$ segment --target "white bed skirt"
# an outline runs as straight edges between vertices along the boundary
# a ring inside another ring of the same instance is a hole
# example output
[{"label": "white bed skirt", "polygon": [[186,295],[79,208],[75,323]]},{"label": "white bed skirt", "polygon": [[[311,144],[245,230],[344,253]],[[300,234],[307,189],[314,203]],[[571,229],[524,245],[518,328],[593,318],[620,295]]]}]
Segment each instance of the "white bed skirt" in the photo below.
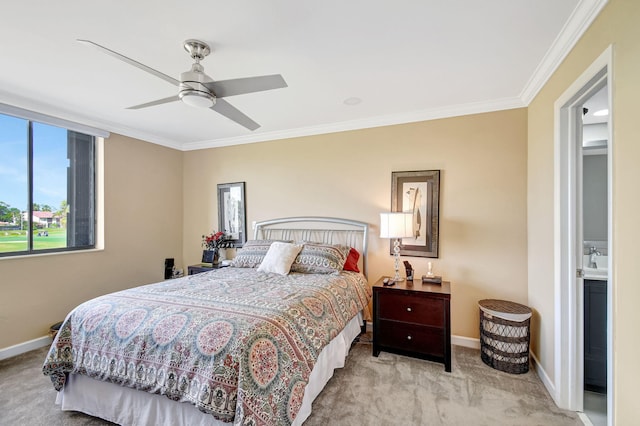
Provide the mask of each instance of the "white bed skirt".
[{"label": "white bed skirt", "polygon": [[[191,404],[175,402],[162,395],[152,394],[93,379],[82,375],[70,374],[63,389],[57,395],[56,402],[64,411],[78,411],[122,425],[132,426],[161,425],[203,425],[228,426],[231,424],[216,420],[212,415],[203,413]],[[359,314],[347,324],[344,330],[323,349],[311,373],[308,384],[305,389],[302,405],[293,425],[301,425],[311,413],[312,403],[333,375],[334,369],[343,367],[352,342],[361,330],[362,318]]]}]

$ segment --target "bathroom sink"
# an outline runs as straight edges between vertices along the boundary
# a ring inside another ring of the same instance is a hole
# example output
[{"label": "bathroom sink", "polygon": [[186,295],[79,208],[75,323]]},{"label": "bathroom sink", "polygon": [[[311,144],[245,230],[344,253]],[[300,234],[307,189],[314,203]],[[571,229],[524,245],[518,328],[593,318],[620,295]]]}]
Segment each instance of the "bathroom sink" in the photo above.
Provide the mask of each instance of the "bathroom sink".
[{"label": "bathroom sink", "polygon": [[608,270],[606,269],[597,269],[585,267],[584,269],[583,267],[584,274],[584,278],[589,279],[607,279],[608,275]]},{"label": "bathroom sink", "polygon": [[595,268],[589,266],[590,264],[590,255],[584,255],[583,264],[584,278],[601,279],[607,279],[608,275],[608,256],[596,255],[595,258]]}]

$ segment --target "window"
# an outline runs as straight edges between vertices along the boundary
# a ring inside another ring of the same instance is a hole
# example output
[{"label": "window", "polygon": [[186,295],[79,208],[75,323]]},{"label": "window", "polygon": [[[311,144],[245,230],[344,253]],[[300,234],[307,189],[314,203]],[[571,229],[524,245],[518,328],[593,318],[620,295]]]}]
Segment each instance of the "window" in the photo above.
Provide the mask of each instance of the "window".
[{"label": "window", "polygon": [[84,249],[95,247],[95,153],[96,147],[95,136],[59,126],[10,115],[0,114],[0,256],[21,255],[57,251]]}]

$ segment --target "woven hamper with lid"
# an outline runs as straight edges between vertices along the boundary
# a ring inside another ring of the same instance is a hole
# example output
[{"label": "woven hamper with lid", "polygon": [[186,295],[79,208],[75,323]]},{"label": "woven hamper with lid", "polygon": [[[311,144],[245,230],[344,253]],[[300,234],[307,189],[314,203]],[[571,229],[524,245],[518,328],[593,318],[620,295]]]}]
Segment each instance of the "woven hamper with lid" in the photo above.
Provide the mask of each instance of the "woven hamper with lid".
[{"label": "woven hamper with lid", "polygon": [[513,302],[494,299],[485,299],[478,302],[480,310],[480,330],[481,358],[484,363],[498,370],[514,374],[522,374],[528,372],[529,366],[530,320],[532,312],[529,307]]}]

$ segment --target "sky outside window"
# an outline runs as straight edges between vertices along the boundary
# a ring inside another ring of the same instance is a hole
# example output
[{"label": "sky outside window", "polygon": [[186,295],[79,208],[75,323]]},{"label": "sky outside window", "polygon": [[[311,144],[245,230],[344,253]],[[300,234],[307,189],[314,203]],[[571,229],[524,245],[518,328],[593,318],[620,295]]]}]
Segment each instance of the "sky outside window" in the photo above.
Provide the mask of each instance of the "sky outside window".
[{"label": "sky outside window", "polygon": [[[67,198],[67,129],[33,122],[34,144],[34,190],[33,201],[41,206],[49,205],[54,212],[60,209],[61,202]],[[28,199],[28,179],[27,175],[28,153],[28,121],[10,116],[0,115],[0,201],[7,203],[11,207],[26,211]]]},{"label": "sky outside window", "polygon": [[51,211],[55,212],[60,209],[62,201],[67,199],[67,169],[68,165],[67,152],[67,133],[66,129],[38,123],[33,123],[33,162],[34,168],[33,183],[33,202],[41,207],[47,205],[51,207]]},{"label": "sky outside window", "polygon": [[23,211],[27,210],[28,194],[28,121],[26,120],[0,114],[0,202],[6,203],[11,207]]}]

